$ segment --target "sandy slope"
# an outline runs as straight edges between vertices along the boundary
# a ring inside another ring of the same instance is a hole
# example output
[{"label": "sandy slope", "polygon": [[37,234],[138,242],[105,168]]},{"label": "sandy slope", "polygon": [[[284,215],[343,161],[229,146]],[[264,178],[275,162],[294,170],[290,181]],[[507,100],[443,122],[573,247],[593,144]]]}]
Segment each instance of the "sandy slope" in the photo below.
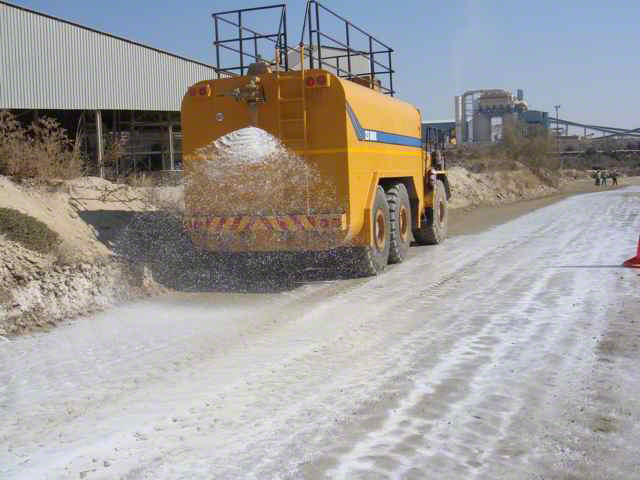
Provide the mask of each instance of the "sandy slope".
[{"label": "sandy slope", "polygon": [[640,226],[640,188],[573,197],[480,234],[453,238],[442,246],[418,249],[409,261],[374,279],[313,284],[276,294],[179,294],[129,305],[40,334],[0,343],[0,478],[420,478],[532,478],[639,478],[640,411],[639,348],[638,272],[617,267],[633,251]]},{"label": "sandy slope", "polygon": [[[116,184],[92,176],[65,181],[33,182],[16,183],[0,175],[0,207],[16,209],[40,220],[59,234],[62,243],[49,254],[43,255],[25,248],[0,234],[0,335],[16,335],[26,331],[51,327],[61,320],[101,309],[130,298],[156,293],[155,283],[145,273],[142,265],[116,261],[112,256],[112,241],[120,224],[105,224],[112,218],[131,219],[140,212],[155,210],[156,205],[151,201],[159,197],[152,190]],[[165,196],[159,200],[169,203],[175,188],[167,187],[160,191]],[[93,222],[94,218],[105,219],[102,223]]]}]

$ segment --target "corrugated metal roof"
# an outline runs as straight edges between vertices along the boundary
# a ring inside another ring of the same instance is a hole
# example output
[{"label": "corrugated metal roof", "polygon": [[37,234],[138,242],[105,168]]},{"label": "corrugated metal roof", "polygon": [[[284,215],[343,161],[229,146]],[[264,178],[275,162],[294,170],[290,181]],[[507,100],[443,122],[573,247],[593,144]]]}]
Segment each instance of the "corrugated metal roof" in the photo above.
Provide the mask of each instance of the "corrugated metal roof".
[{"label": "corrugated metal roof", "polygon": [[170,111],[179,111],[182,98],[188,86],[200,80],[214,77],[215,69],[211,66],[105,33],[0,1],[0,108],[23,109],[82,109]]}]

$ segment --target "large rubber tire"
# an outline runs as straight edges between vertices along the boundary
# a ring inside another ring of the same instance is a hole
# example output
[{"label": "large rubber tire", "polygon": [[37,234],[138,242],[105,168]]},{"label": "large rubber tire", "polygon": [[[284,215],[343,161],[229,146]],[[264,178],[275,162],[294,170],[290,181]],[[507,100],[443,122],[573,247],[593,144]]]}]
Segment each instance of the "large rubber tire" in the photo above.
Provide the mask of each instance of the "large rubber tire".
[{"label": "large rubber tire", "polygon": [[378,186],[371,215],[371,223],[373,230],[373,245],[355,248],[355,254],[357,259],[359,275],[366,276],[376,275],[384,270],[388,262],[390,246],[390,220],[389,207],[386,195],[382,187]]},{"label": "large rubber tire", "polygon": [[389,206],[390,220],[390,240],[389,263],[401,263],[406,257],[409,250],[412,238],[412,230],[411,207],[408,192],[404,184],[398,182],[386,191],[387,201]]},{"label": "large rubber tire", "polygon": [[444,184],[441,180],[437,180],[435,187],[435,195],[433,207],[427,208],[425,212],[426,220],[421,226],[421,228],[414,231],[414,236],[417,242],[421,244],[428,244],[430,245],[443,243],[447,236],[448,222],[448,206]]}]

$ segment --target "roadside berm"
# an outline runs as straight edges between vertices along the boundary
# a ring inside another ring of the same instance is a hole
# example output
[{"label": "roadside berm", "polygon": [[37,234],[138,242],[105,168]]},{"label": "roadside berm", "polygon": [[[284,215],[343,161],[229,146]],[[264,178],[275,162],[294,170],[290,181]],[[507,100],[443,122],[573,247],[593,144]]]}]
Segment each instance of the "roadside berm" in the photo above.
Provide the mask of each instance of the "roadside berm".
[{"label": "roadside berm", "polygon": [[[52,326],[64,320],[108,307],[121,302],[170,290],[200,290],[237,291],[257,267],[267,270],[273,266],[253,264],[248,270],[237,270],[234,260],[195,249],[182,229],[181,214],[183,207],[182,186],[160,187],[135,187],[92,177],[60,181],[16,181],[0,175],[0,208],[11,209],[42,223],[57,235],[58,241],[48,249],[38,251],[0,231],[0,334],[5,337]],[[560,191],[588,191],[594,187],[585,171],[568,170],[562,172],[536,171],[515,162],[509,168],[486,172],[473,172],[461,166],[449,168],[452,197],[450,207],[462,212],[483,205],[498,205],[551,195]],[[252,290],[277,289],[277,285],[255,284]]]},{"label": "roadside berm", "polygon": [[[6,220],[0,233],[0,335],[9,336],[40,328],[47,328],[63,320],[101,309],[128,299],[164,291],[153,280],[143,264],[115,255],[110,244],[115,238],[102,237],[88,218],[115,211],[130,215],[156,209],[150,201],[149,190],[120,185],[92,177],[63,181],[37,181],[18,183],[0,175],[0,208],[14,213],[13,217],[24,222],[11,230]],[[43,242],[32,244],[28,235],[43,237],[42,230],[34,230],[37,224],[51,232],[50,244]],[[23,238],[12,240],[18,229]]]}]

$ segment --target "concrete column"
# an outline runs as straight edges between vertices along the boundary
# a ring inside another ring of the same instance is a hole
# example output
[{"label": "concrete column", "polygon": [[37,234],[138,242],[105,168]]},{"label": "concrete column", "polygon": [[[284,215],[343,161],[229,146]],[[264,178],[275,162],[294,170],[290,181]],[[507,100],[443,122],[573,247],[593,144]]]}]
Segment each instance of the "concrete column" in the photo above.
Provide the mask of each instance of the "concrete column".
[{"label": "concrete column", "polygon": [[99,175],[103,179],[105,175],[104,166],[104,149],[103,138],[102,131],[103,133],[102,116],[100,110],[96,110],[95,113],[96,126],[97,144],[97,155]]}]

